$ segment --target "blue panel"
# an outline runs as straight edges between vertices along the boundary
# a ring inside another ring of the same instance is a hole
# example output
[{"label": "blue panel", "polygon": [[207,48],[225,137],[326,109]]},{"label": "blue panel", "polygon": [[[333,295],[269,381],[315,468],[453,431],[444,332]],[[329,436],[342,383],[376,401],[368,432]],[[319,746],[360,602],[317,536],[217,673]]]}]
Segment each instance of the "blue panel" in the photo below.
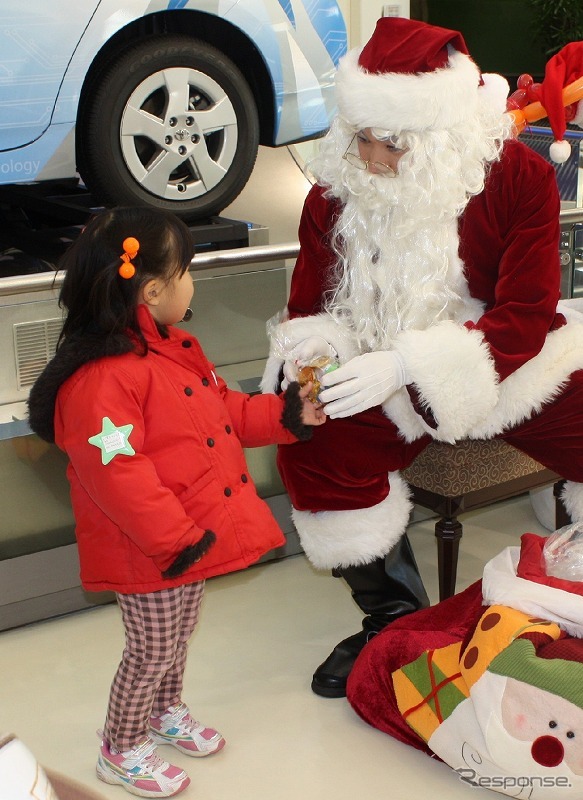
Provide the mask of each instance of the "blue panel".
[{"label": "blue panel", "polygon": [[277,0],[290,21],[290,22],[295,29],[296,24],[295,21],[295,17],[292,5],[291,0]]},{"label": "blue panel", "polygon": [[550,160],[549,149],[554,140],[554,136],[551,129],[544,127],[530,126],[520,135],[519,139],[540,155],[555,168],[560,197],[564,201],[577,201],[580,170],[579,169],[580,151],[583,139],[583,132],[567,130],[564,137],[571,145],[571,153],[569,159],[560,165]]},{"label": "blue panel", "polygon": [[333,62],[337,65],[339,58],[345,54],[347,46],[347,34],[344,20],[336,0],[302,0],[314,27],[325,46]]}]

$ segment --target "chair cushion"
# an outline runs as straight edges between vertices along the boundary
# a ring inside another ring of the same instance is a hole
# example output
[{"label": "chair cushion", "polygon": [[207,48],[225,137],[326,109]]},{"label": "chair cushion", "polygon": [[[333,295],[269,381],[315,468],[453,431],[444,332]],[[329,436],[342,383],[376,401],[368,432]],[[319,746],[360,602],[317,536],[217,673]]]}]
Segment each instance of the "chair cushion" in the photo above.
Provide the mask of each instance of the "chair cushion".
[{"label": "chair cushion", "polygon": [[431,442],[409,467],[402,471],[402,477],[413,486],[448,497],[462,496],[470,492],[501,484],[516,478],[543,471],[545,467],[525,454],[501,440],[468,440],[460,441],[454,445],[435,441]]}]

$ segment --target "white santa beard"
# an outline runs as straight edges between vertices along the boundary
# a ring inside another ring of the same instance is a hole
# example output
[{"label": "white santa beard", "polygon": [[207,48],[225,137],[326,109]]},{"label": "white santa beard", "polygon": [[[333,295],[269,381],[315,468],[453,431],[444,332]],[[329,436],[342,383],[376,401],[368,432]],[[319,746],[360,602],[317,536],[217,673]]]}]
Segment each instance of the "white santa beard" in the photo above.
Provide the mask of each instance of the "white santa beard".
[{"label": "white santa beard", "polygon": [[460,188],[444,178],[432,193],[423,192],[424,202],[420,206],[418,177],[404,167],[395,179],[353,169],[343,175],[346,181],[345,202],[334,231],[342,248],[338,270],[338,289],[328,302],[328,309],[334,317],[348,318],[363,350],[387,349],[397,331],[410,328],[424,329],[438,320],[468,318],[469,297],[458,250],[457,220],[460,202]]}]

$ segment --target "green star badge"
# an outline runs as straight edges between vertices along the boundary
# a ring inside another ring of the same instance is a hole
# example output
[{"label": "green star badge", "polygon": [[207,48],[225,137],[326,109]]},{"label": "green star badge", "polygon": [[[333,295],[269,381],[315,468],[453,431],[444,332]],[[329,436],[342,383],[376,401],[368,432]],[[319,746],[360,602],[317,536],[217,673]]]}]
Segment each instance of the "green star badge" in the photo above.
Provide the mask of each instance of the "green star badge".
[{"label": "green star badge", "polygon": [[102,429],[100,433],[87,439],[89,443],[101,449],[102,464],[106,465],[118,454],[135,455],[135,452],[129,442],[129,437],[133,429],[133,424],[117,426],[107,417],[104,417],[102,421]]}]

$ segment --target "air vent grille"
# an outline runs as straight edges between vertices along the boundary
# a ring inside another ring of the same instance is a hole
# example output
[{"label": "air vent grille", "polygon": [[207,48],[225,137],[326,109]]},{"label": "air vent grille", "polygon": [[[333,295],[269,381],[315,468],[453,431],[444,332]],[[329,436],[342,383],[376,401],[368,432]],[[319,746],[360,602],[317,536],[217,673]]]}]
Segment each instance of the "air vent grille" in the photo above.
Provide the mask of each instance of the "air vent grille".
[{"label": "air vent grille", "polygon": [[14,325],[14,340],[16,360],[17,380],[17,386],[20,391],[31,387],[44,368],[55,353],[58,338],[63,322],[61,317],[27,323],[19,323]]}]

